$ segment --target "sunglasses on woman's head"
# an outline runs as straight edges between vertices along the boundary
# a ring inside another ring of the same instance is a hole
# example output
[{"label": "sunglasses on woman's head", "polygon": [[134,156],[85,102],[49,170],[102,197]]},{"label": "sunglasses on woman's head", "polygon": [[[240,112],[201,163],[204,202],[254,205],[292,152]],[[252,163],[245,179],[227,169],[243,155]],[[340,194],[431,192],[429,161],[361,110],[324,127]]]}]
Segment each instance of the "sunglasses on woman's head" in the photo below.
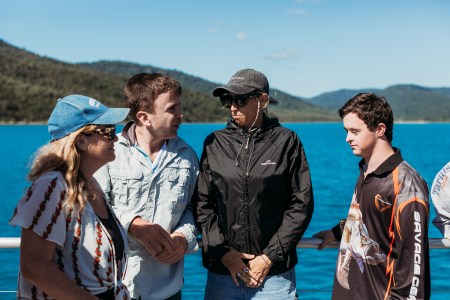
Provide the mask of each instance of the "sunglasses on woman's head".
[{"label": "sunglasses on woman's head", "polygon": [[107,127],[101,128],[97,128],[91,132],[93,133],[91,134],[96,134],[108,137],[108,138],[110,141],[114,141],[116,137],[116,126],[114,125],[112,125]]},{"label": "sunglasses on woman's head", "polygon": [[261,93],[258,91],[254,91],[246,94],[232,96],[228,94],[224,94],[220,96],[220,100],[224,108],[230,108],[233,102],[237,107],[241,108],[245,106],[250,98],[258,96]]}]

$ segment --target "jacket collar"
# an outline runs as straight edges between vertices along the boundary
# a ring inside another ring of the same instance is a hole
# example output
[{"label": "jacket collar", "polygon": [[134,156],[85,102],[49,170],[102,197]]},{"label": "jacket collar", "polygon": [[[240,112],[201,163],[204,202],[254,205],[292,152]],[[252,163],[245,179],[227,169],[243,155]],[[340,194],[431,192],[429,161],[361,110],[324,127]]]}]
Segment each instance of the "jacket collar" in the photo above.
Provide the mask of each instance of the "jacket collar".
[{"label": "jacket collar", "polygon": [[[263,123],[261,127],[260,127],[258,131],[263,132],[265,132],[270,129],[274,127],[280,126],[279,122],[277,118],[269,118],[264,112],[263,117]],[[246,132],[238,126],[232,117],[233,116],[229,116],[226,128],[232,130],[238,130],[242,132]]]},{"label": "jacket collar", "polygon": [[133,145],[137,143],[137,140],[135,132],[136,125],[135,125],[134,121],[129,121],[124,127],[121,134],[124,139],[126,140],[129,145]]}]

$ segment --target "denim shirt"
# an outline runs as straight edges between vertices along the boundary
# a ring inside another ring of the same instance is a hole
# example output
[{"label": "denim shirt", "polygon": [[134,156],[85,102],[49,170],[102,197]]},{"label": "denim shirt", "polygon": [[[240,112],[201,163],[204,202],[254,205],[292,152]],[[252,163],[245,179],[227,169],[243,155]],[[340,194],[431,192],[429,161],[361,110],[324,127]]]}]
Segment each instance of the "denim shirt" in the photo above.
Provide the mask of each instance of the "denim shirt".
[{"label": "denim shirt", "polygon": [[[198,250],[196,238],[197,233],[190,201],[194,190],[198,174],[198,159],[193,149],[179,137],[167,141],[167,147],[160,158],[158,166],[153,173],[151,166],[144,155],[135,147],[128,136],[134,136],[134,126],[124,128],[129,134],[122,132],[115,146],[116,159],[105,166],[97,172],[95,176],[111,203],[121,223],[128,232],[129,227],[134,218],[140,217],[144,220],[158,224],[169,233],[180,232],[186,237],[188,244],[187,253],[193,253]],[[137,241],[132,235],[128,235],[130,248],[128,265],[124,282],[127,286],[132,298],[151,299],[161,299],[170,297],[181,289],[183,283],[184,263],[183,259],[171,265],[160,262],[154,259],[142,244]]]}]

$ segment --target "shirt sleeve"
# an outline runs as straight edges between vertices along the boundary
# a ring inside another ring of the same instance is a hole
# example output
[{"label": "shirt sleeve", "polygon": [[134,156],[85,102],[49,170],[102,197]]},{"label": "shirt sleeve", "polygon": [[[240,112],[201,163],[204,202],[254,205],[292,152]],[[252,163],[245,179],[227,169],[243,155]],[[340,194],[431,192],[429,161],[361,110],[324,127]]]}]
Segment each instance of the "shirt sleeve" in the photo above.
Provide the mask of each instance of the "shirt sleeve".
[{"label": "shirt sleeve", "polygon": [[182,233],[185,236],[188,243],[187,251],[186,253],[190,254],[198,251],[198,245],[196,236],[199,234],[196,227],[194,218],[192,205],[191,203],[195,188],[197,180],[199,169],[198,161],[197,157],[194,157],[190,160],[192,164],[191,173],[189,185],[189,189],[188,194],[189,200],[183,213],[174,231]]},{"label": "shirt sleeve", "polygon": [[428,227],[429,213],[428,192],[425,182],[409,184],[408,191],[403,191],[398,195],[397,206],[394,212],[395,243],[393,244],[392,253],[389,253],[387,260],[387,272],[393,272],[394,284],[391,289],[391,299],[427,299],[427,292],[430,288],[429,264]]},{"label": "shirt sleeve", "polygon": [[67,187],[61,175],[55,172],[50,172],[36,179],[28,189],[19,202],[9,223],[10,225],[19,226],[23,228],[32,230],[44,239],[53,242],[62,247],[66,238],[66,224],[65,209],[63,206],[66,196]]},{"label": "shirt sleeve", "polygon": [[431,190],[431,196],[436,214],[436,216],[433,220],[433,225],[437,227],[445,238],[450,239],[450,183],[449,179],[450,175],[450,161],[435,177]]}]

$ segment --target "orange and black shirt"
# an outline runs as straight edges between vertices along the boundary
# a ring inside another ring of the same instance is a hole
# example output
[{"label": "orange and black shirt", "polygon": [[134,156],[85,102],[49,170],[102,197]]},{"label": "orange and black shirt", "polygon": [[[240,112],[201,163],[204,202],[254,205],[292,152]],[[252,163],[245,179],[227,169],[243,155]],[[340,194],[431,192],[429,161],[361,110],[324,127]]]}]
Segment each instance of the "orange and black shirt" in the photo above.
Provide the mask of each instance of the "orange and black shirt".
[{"label": "orange and black shirt", "polygon": [[373,172],[364,177],[364,159],[360,163],[360,175],[357,181],[348,215],[346,221],[334,228],[335,235],[341,240],[333,289],[332,299],[336,300],[363,299],[429,299],[431,290],[430,283],[429,250],[427,233],[429,216],[428,187],[423,179],[402,157],[399,150],[395,148],[395,153],[385,161]]}]

